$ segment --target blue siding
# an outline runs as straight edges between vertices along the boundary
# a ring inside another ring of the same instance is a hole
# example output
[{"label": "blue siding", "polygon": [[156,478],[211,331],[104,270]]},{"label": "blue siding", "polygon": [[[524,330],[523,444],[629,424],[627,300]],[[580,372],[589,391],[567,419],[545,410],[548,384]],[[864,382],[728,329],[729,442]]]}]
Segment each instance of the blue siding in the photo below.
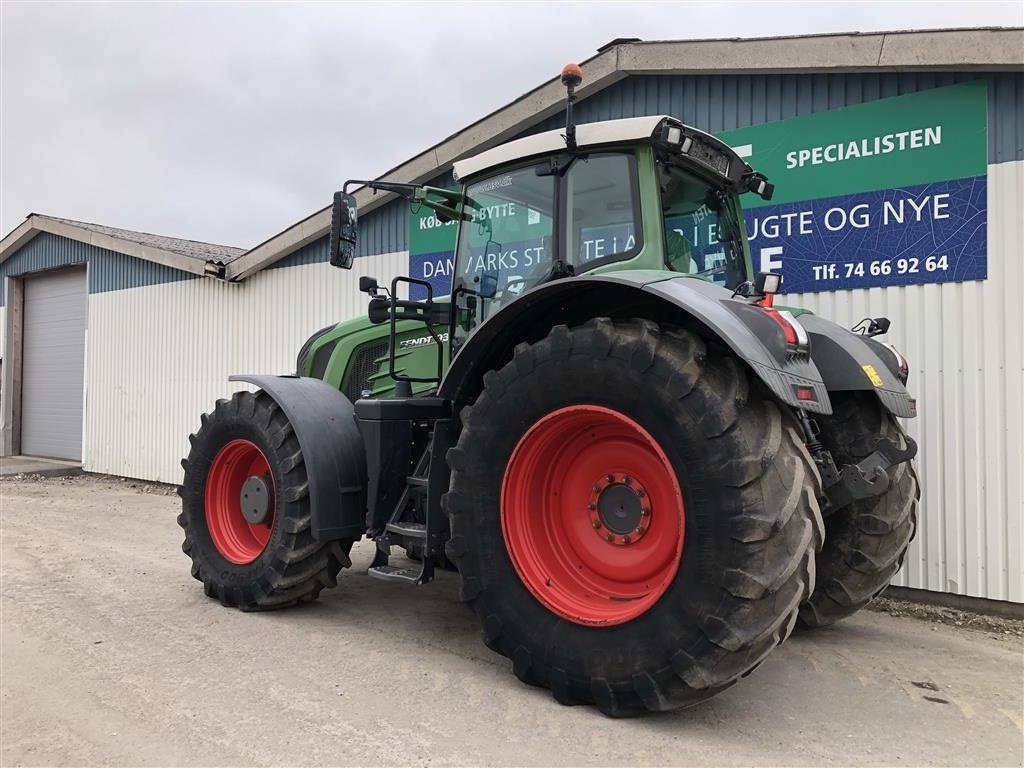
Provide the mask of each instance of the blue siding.
[{"label": "blue siding", "polygon": [[[328,261],[328,238],[325,236],[306,245],[266,268],[273,269],[323,262]],[[362,237],[364,222],[360,220],[360,237]]]},{"label": "blue siding", "polygon": [[[580,123],[656,114],[668,114],[704,131],[716,133],[973,80],[984,79],[988,82],[989,98],[988,132],[990,164],[1024,159],[1024,73],[920,72],[881,72],[877,73],[669,76],[650,75],[629,77],[579,102],[576,107],[577,119]],[[564,116],[560,113],[523,132],[522,136],[564,127]]]},{"label": "blue siding", "polygon": [[[0,283],[6,276],[18,276],[49,269],[79,264],[88,264],[89,293],[95,293],[196,278],[193,274],[45,232],[38,234],[0,265]],[[0,307],[6,299],[0,289]]]}]

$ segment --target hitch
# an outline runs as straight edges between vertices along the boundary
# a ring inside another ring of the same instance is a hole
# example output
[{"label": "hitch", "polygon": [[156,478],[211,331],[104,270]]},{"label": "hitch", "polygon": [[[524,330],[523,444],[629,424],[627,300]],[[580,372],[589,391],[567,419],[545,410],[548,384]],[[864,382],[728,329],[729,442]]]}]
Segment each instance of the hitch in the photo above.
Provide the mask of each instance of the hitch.
[{"label": "hitch", "polygon": [[880,438],[871,454],[856,464],[844,466],[833,483],[824,485],[828,506],[822,512],[826,515],[860,499],[883,494],[888,490],[890,481],[888,470],[915,457],[917,453],[917,443],[906,436],[907,448],[902,450],[889,438]]},{"label": "hitch", "polygon": [[904,436],[908,447],[901,449],[889,438],[877,438],[873,452],[858,463],[837,467],[831,454],[818,439],[818,430],[813,422],[802,409],[798,414],[805,436],[807,447],[819,469],[825,493],[821,500],[823,517],[828,515],[858,500],[884,494],[889,489],[890,479],[888,470],[915,457],[918,450],[916,442],[908,436]]}]

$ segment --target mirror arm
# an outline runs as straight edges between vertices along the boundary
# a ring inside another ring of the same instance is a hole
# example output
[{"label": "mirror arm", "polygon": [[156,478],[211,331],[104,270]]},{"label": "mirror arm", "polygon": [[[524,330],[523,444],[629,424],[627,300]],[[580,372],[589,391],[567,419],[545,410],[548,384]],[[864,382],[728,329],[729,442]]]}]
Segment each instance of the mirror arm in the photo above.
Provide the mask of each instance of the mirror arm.
[{"label": "mirror arm", "polygon": [[448,204],[453,207],[464,200],[464,195],[460,192],[453,190],[430,186],[421,186],[417,193],[416,199],[427,203],[426,195],[431,194],[439,197]]},{"label": "mirror arm", "polygon": [[[424,204],[435,212],[443,224],[455,220],[471,220],[461,205],[464,200],[464,195],[460,192],[429,186],[425,186],[416,190],[411,202]],[[440,201],[434,197],[441,197]]]},{"label": "mirror arm", "polygon": [[359,186],[371,189],[375,192],[379,191],[395,193],[409,201],[413,200],[417,191],[422,188],[422,185],[392,182],[387,182],[371,180],[366,180],[350,179],[345,182],[343,186],[343,190],[347,195],[351,186]]}]

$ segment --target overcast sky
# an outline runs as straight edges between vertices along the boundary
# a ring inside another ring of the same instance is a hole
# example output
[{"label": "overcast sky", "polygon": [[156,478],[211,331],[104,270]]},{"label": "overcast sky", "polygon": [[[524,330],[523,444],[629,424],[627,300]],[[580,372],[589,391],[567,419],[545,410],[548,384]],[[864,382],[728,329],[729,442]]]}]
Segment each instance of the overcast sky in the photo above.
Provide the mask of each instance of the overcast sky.
[{"label": "overcast sky", "polygon": [[0,228],[5,234],[32,212],[250,248],[324,205],[344,179],[376,176],[557,74],[567,61],[586,59],[612,38],[688,39],[975,26],[1020,26],[1024,21],[1022,2],[732,3],[367,3],[323,4],[189,3],[51,4],[2,1],[0,52]]}]

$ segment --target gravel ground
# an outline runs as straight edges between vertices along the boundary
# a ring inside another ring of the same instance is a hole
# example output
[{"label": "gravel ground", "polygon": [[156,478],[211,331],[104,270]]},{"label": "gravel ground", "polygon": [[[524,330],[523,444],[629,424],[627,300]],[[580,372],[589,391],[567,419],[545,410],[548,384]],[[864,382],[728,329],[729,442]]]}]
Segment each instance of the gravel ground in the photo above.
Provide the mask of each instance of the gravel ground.
[{"label": "gravel ground", "polygon": [[279,613],[243,614],[207,600],[180,550],[181,533],[174,521],[179,502],[167,486],[86,476],[64,480],[20,478],[0,480],[0,765],[11,765],[750,765],[1021,765],[1024,758],[1024,643],[1021,622],[888,601],[835,627],[794,636],[751,676],[700,708],[627,721],[606,719],[589,707],[559,707],[546,691],[525,687],[512,676],[508,662],[483,647],[474,615],[457,601],[457,575],[445,573],[422,589],[390,585],[366,577],[373,544],[359,543],[353,551],[355,567],[315,604]]},{"label": "gravel ground", "polygon": [[926,605],[901,600],[889,599],[882,597],[869,604],[869,610],[885,613],[891,616],[899,617],[906,616],[937,625],[945,625],[983,632],[998,640],[1008,640],[1024,638],[1024,620],[984,614],[938,606]]}]

